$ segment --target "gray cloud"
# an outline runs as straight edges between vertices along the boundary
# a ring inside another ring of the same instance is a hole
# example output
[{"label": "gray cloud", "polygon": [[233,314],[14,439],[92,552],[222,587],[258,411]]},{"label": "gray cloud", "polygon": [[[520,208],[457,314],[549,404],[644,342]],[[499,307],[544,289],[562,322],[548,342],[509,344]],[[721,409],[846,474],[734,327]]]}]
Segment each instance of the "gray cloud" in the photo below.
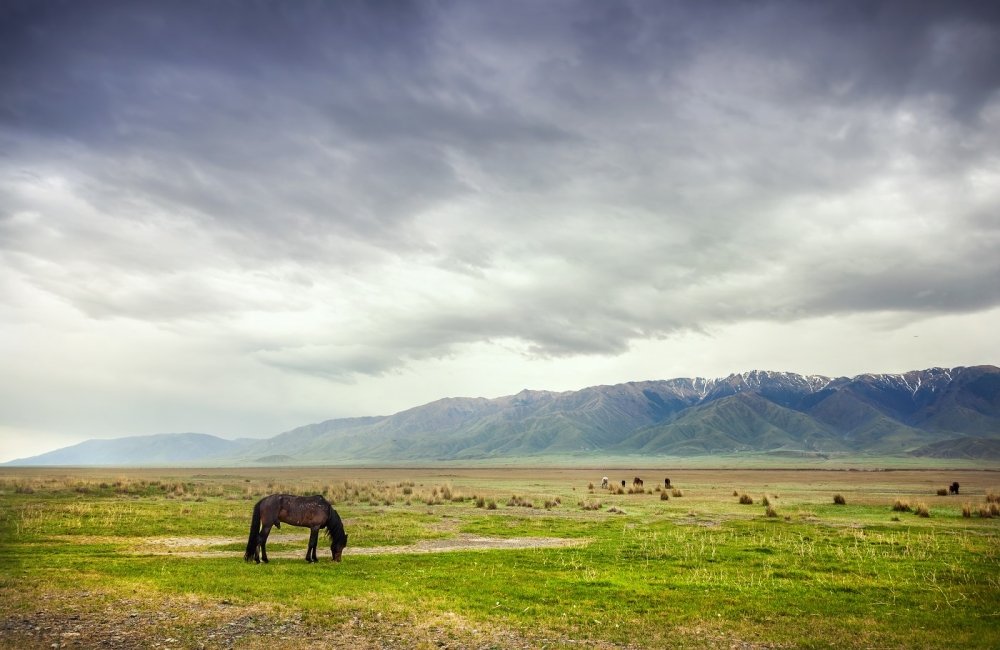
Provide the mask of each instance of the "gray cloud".
[{"label": "gray cloud", "polygon": [[[267,366],[340,380],[386,373],[419,359],[447,357],[469,343],[514,339],[540,358],[621,354],[635,341],[751,319],[786,321],[833,314],[898,311],[919,315],[984,310],[1000,305],[999,247],[1000,15],[991,3],[608,3],[583,2],[482,5],[459,3],[7,3],[0,25],[0,261],[24,285],[72,306],[90,318],[136,320],[163,327],[209,322],[243,342],[242,353]],[[254,325],[277,313],[287,316],[265,336]]]}]

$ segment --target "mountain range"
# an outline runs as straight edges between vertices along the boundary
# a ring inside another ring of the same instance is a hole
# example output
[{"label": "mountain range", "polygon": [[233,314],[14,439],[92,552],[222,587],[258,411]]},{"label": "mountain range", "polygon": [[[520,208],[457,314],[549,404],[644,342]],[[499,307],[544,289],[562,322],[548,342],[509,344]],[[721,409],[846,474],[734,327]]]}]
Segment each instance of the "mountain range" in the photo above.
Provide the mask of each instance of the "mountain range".
[{"label": "mountain range", "polygon": [[9,463],[19,465],[171,465],[350,464],[452,461],[489,461],[495,459],[558,456],[701,456],[747,452],[806,457],[840,454],[1000,460],[1000,369],[993,365],[912,371],[902,374],[868,374],[840,378],[756,370],[717,379],[685,378],[591,387],[569,392],[527,391],[499,398],[446,398],[388,416],[334,419],[297,428],[267,439],[226,440],[206,434],[166,434],[91,441]]}]

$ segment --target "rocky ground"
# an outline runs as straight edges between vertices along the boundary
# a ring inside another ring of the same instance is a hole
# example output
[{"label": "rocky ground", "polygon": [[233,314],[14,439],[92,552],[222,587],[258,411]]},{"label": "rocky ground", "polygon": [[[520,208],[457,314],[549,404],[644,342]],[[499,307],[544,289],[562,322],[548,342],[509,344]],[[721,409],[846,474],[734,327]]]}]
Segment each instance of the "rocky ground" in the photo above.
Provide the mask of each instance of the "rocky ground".
[{"label": "rocky ground", "polygon": [[357,616],[329,628],[307,620],[299,613],[272,606],[249,607],[224,601],[214,602],[181,597],[166,599],[151,610],[148,600],[122,599],[82,592],[66,603],[64,595],[51,594],[43,601],[62,600],[55,610],[40,609],[30,612],[3,613],[0,617],[0,648],[104,648],[118,650],[145,648],[254,649],[277,648],[427,649],[468,648],[506,648],[521,649],[545,647],[615,647],[563,638],[529,638],[510,630],[476,628],[456,615],[445,615],[434,621],[421,623],[385,620],[377,613],[365,617]]}]

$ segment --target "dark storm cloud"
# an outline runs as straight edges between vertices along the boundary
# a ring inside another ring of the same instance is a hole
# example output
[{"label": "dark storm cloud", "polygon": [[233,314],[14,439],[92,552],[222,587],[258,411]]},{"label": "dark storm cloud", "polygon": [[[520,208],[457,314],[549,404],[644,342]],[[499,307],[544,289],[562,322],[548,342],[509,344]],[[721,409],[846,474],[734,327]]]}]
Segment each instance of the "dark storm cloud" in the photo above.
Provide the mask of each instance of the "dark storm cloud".
[{"label": "dark storm cloud", "polygon": [[[448,355],[462,344],[515,338],[540,356],[623,352],[631,341],[747,319],[793,320],[817,315],[894,310],[925,314],[986,309],[1000,304],[997,221],[1000,141],[1000,12],[993,3],[593,2],[544,3],[14,2],[0,12],[0,260],[34,287],[68,302],[90,316],[161,320],[222,318],[243,311],[304,310],[335,295],[351,306],[331,310],[329,332],[308,341],[247,342],[261,362],[330,377],[381,373],[415,359]],[[340,329],[344,317],[366,313],[365,324]],[[307,284],[283,281],[285,271],[310,278]]]}]

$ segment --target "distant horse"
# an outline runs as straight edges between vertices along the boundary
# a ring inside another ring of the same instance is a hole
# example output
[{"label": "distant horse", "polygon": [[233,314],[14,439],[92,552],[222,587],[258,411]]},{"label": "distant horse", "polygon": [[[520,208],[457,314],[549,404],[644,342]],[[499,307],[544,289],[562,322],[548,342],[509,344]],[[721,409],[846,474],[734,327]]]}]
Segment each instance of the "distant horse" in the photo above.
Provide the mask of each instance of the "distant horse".
[{"label": "distant horse", "polygon": [[665,478],[664,481],[664,487],[667,488],[671,488],[671,483],[669,478]]},{"label": "distant horse", "polygon": [[957,482],[953,482],[949,487],[949,489],[950,493],[955,495],[959,494],[959,483]]},{"label": "distant horse", "polygon": [[602,478],[602,482],[601,487],[607,489],[609,484],[609,480],[606,476]]},{"label": "distant horse", "polygon": [[296,526],[307,527],[311,530],[306,556],[306,562],[317,562],[318,533],[321,528],[326,528],[326,532],[331,541],[331,551],[333,560],[340,563],[342,553],[347,544],[348,538],[341,519],[338,514],[321,495],[306,497],[282,494],[265,496],[254,506],[248,542],[244,557],[245,561],[268,562],[266,550],[267,539],[272,526],[280,527],[281,522]]},{"label": "distant horse", "polygon": [[638,477],[634,477],[633,482],[633,488],[641,488],[643,487],[643,483],[642,479]]}]

